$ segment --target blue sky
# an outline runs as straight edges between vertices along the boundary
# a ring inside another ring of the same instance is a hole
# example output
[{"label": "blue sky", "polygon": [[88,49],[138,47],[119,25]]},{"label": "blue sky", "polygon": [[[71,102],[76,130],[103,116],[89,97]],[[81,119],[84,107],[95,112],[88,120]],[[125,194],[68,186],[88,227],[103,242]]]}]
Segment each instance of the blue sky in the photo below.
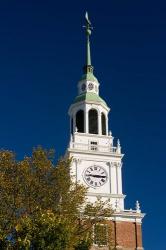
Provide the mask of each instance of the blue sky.
[{"label": "blue sky", "polygon": [[77,1],[51,1],[23,0],[9,1],[1,0],[0,5],[0,112],[1,117],[0,128],[0,147],[16,151],[19,160],[25,155],[30,155],[34,146],[41,145],[46,148],[55,148],[57,158],[63,154],[69,141],[69,119],[67,113],[69,107],[77,93],[77,83],[82,74],[82,67],[85,61],[85,38],[83,28],[85,11],[88,10],[94,29],[91,39],[92,55],[92,63],[95,69],[95,74],[100,82],[100,94],[107,102],[111,109],[109,120],[110,128],[115,139],[119,138],[125,155],[123,169],[123,184],[124,192],[127,196],[126,201],[126,208],[134,207],[136,199],[140,201],[143,212],[147,213],[143,226],[143,239],[145,250],[165,250],[165,212],[166,208],[165,193],[165,185],[166,167],[165,160],[166,118],[165,114],[166,108],[165,96],[166,90],[166,4],[162,0],[154,1],[147,0],[133,1],[129,0]]}]

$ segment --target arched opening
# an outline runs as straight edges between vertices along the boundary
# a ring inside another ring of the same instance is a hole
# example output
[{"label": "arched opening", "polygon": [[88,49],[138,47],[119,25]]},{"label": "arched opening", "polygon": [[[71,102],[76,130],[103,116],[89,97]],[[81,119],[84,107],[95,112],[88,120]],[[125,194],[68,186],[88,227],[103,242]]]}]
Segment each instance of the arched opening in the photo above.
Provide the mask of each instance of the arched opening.
[{"label": "arched opening", "polygon": [[83,110],[79,110],[76,114],[76,122],[77,132],[84,133],[84,111]]},{"label": "arched opening", "polygon": [[106,118],[104,113],[102,113],[101,116],[102,130],[102,135],[106,135]]},{"label": "arched opening", "polygon": [[89,109],[89,133],[92,134],[98,134],[98,114],[96,110],[95,109],[91,109],[90,111]]}]

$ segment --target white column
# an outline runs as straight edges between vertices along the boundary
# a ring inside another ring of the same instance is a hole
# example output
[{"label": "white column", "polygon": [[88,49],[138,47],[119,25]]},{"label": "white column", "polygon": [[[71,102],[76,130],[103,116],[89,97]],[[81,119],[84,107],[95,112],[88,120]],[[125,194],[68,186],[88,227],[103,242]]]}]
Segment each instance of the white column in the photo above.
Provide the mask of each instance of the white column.
[{"label": "white column", "polygon": [[108,135],[108,113],[106,116],[106,135]]},{"label": "white column", "polygon": [[74,114],[73,117],[73,135],[75,133],[76,129],[76,114]]},{"label": "white column", "polygon": [[101,122],[101,113],[102,112],[98,111],[98,134],[101,135],[102,135],[102,131]]},{"label": "white column", "polygon": [[84,112],[84,131],[82,132],[86,133],[86,111],[85,106],[83,110]]},{"label": "white column", "polygon": [[111,163],[111,190],[112,194],[117,194],[117,184],[116,171],[116,167],[114,163]]},{"label": "white column", "polygon": [[111,184],[112,186],[111,176],[112,172],[111,174],[111,163],[110,162],[108,163],[109,169],[109,183],[110,193],[111,195],[112,191]]},{"label": "white column", "polygon": [[73,182],[76,182],[77,180],[77,159],[74,158],[71,165],[70,172],[70,176]]},{"label": "white column", "polygon": [[88,111],[89,111],[87,107],[85,107],[85,124],[84,122],[85,126],[85,133],[89,133],[89,122]]},{"label": "white column", "polygon": [[121,172],[122,170],[120,162],[117,167],[117,178],[118,184],[117,182],[118,186],[118,194],[122,194],[122,173]]},{"label": "white column", "polygon": [[70,117],[70,136],[72,133],[72,123],[71,120],[72,122],[72,117]]},{"label": "white column", "polygon": [[116,193],[119,194],[118,185],[118,168],[116,163]]}]

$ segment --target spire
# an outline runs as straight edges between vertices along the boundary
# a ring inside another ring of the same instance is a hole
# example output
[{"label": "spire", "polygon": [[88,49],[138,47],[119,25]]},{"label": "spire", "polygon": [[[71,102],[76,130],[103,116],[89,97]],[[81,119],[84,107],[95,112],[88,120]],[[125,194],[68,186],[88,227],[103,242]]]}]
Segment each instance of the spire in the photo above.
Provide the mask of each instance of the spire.
[{"label": "spire", "polygon": [[91,64],[91,59],[90,44],[90,39],[91,31],[93,28],[89,19],[87,11],[85,15],[86,22],[86,26],[84,26],[84,27],[86,31],[87,44],[86,45],[87,49],[86,47],[86,63],[83,69],[84,73],[85,74],[89,73],[93,73],[93,66]]}]

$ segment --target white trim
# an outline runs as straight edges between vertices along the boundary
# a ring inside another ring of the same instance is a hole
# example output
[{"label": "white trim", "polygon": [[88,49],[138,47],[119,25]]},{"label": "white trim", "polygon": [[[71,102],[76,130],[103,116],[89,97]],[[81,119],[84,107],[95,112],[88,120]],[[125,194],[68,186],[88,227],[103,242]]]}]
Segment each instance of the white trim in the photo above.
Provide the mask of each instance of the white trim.
[{"label": "white trim", "polygon": [[75,109],[73,108],[78,107],[83,104],[85,105],[86,104],[94,104],[98,106],[101,106],[109,113],[111,109],[107,106],[105,105],[101,102],[90,101],[84,100],[84,101],[73,103],[75,104],[71,104],[70,108],[69,106],[68,114],[70,115],[72,113],[72,109]]},{"label": "white trim", "polygon": [[116,193],[119,194],[118,180],[118,174],[117,167],[115,165],[116,171],[115,169],[116,175]]},{"label": "white trim", "polygon": [[85,151],[78,149],[72,148],[68,148],[68,151],[72,153],[88,154],[93,155],[100,155],[107,156],[111,156],[122,159],[124,155],[125,154],[119,154],[112,152],[107,152],[109,153],[105,152],[93,151],[83,150]]},{"label": "white trim", "polygon": [[135,212],[137,211],[133,211],[133,213],[129,213],[124,211],[122,212],[118,212],[120,213],[114,212],[110,217],[106,217],[103,219],[108,220],[119,222],[129,222],[136,223],[141,225],[142,224],[142,220],[146,214],[142,213],[138,214],[138,213]]},{"label": "white trim", "polygon": [[119,194],[115,194],[101,193],[95,193],[87,192],[87,194],[85,195],[90,196],[97,197],[98,196],[110,198],[125,198],[126,196],[127,195]]},{"label": "white trim", "polygon": [[112,177],[111,168],[110,161],[108,166],[109,170],[109,180],[110,186],[109,184],[110,188],[110,195],[112,193],[112,189],[111,184],[112,184],[111,177]]},{"label": "white trim", "polygon": [[114,139],[114,137],[109,135],[103,135],[95,134],[83,133],[79,133],[78,131],[77,135],[84,137],[90,137],[88,136],[92,137],[103,138],[110,139],[110,138]]}]

